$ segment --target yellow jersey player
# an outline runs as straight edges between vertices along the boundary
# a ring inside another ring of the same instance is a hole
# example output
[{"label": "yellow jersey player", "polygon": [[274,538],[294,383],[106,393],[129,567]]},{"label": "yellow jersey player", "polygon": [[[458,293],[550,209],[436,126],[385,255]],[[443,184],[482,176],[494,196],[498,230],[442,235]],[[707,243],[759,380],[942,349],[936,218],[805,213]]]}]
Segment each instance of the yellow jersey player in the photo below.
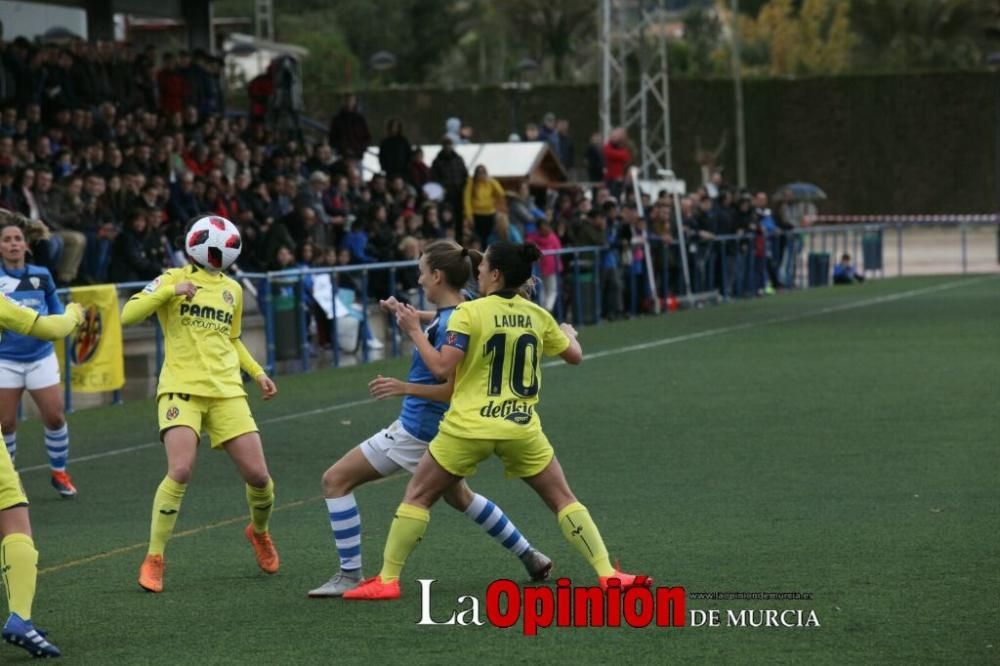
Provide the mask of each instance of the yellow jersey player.
[{"label": "yellow jersey player", "polygon": [[[0,634],[6,642],[23,648],[36,657],[60,657],[60,650],[32,625],[32,605],[36,588],[38,554],[34,547],[28,509],[28,501],[12,461],[5,447],[0,447],[0,560],[0,571],[5,589],[10,613]],[[83,320],[83,308],[78,304],[69,303],[64,314],[43,316],[3,295],[0,299],[0,335],[8,331],[47,340],[58,340],[71,333]]]},{"label": "yellow jersey player", "polygon": [[274,501],[274,485],[267,468],[258,429],[250,411],[240,373],[241,368],[256,381],[265,400],[270,399],[278,389],[240,340],[243,300],[241,285],[219,271],[191,265],[167,271],[129,299],[121,313],[124,326],[139,323],[155,312],[164,333],[165,355],[157,390],[158,427],[167,455],[167,471],[154,496],[148,552],[140,568],[139,585],[151,593],[163,591],[164,549],[172,533],[193,466],[202,429],[207,432],[212,448],[225,450],[233,460],[245,482],[251,522],[244,531],[254,550],[257,563],[265,573],[277,573],[280,560],[267,528]]},{"label": "yellow jersey player", "polygon": [[501,459],[508,477],[522,477],[556,515],[563,535],[593,567],[603,588],[614,578],[624,587],[652,584],[650,578],[620,572],[612,566],[605,544],[587,509],[575,498],[541,426],[537,409],[541,384],[541,357],[559,355],[569,364],[579,364],[583,357],[574,329],[566,323],[559,326],[547,311],[517,294],[516,287],[527,282],[541,253],[537,246],[498,242],[489,247],[479,267],[479,291],[484,297],[458,305],[448,322],[444,344],[438,351],[420,334],[416,310],[408,306],[397,308],[397,321],[410,336],[428,368],[436,377],[447,377],[456,372],[452,402],[406,490],[403,502],[399,505],[388,536],[380,574],[343,595],[345,599],[394,599],[400,596],[399,577],[406,560],[426,530],[430,517],[429,508],[452,486],[475,473],[479,463],[494,454]]}]

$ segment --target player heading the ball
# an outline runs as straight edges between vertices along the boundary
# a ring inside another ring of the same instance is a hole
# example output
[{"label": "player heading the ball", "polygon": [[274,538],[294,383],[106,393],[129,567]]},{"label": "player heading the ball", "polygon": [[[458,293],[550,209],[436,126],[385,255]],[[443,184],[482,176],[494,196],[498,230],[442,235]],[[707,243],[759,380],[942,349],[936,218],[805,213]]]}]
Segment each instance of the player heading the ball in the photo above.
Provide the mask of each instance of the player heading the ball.
[{"label": "player heading the ball", "polygon": [[168,270],[128,300],[121,314],[124,326],[139,323],[155,312],[164,333],[165,354],[156,394],[160,435],[167,455],[167,472],[154,495],[148,552],[140,568],[139,585],[151,593],[163,591],[164,549],[172,534],[191,473],[202,431],[207,431],[212,449],[222,449],[230,455],[243,479],[251,519],[244,532],[252,546],[260,569],[271,575],[279,570],[279,557],[267,529],[274,502],[274,485],[268,471],[258,430],[250,411],[239,370],[244,371],[257,382],[265,401],[277,394],[276,386],[240,340],[243,308],[243,293],[239,283],[222,273],[238,258],[241,245],[238,229],[226,218],[210,215],[193,219],[186,230],[185,248],[192,265]]}]

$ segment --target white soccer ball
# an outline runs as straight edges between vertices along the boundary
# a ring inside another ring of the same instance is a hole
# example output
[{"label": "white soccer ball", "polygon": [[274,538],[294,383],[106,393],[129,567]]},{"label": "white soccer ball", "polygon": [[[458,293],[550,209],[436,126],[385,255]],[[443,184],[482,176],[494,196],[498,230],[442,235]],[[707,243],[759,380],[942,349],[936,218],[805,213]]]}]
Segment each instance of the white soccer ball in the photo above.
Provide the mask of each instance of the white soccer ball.
[{"label": "white soccer ball", "polygon": [[223,271],[233,264],[240,255],[242,243],[239,231],[235,225],[227,219],[219,216],[206,216],[197,220],[188,231],[185,241],[185,248],[188,255],[195,264],[207,270]]}]

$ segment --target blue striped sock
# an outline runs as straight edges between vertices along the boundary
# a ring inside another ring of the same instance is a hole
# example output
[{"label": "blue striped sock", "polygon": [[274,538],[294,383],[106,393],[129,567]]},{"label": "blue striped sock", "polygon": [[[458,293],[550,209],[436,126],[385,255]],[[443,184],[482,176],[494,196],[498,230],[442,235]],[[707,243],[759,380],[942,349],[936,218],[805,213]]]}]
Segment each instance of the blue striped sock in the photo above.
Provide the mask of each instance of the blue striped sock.
[{"label": "blue striped sock", "polygon": [[65,471],[67,463],[69,447],[68,426],[64,423],[62,427],[52,430],[48,428],[44,428],[45,445],[51,470],[55,472]]},{"label": "blue striped sock", "polygon": [[17,447],[16,438],[16,433],[12,432],[13,433],[3,433],[3,439],[8,453],[13,463],[16,456]]},{"label": "blue striped sock", "polygon": [[501,508],[483,496],[476,494],[464,513],[469,517],[506,549],[518,557],[524,555],[530,548],[530,544],[511,521],[507,517]]},{"label": "blue striped sock", "polygon": [[353,492],[341,497],[325,499],[336,546],[340,560],[340,568],[344,571],[351,571],[360,570],[362,566],[361,547],[361,519]]}]

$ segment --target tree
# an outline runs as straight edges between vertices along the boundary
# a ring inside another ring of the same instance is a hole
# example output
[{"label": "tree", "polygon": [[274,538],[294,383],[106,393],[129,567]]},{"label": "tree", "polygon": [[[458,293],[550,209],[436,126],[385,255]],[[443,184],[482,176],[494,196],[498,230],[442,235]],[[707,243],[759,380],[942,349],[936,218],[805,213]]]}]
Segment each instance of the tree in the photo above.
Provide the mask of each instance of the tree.
[{"label": "tree", "polygon": [[895,70],[917,68],[960,68],[977,66],[981,61],[981,54],[977,44],[987,26],[983,13],[989,4],[972,0],[923,0],[916,2],[905,0],[852,0],[851,22],[860,39],[857,55],[859,64],[866,69],[883,70]]},{"label": "tree", "polygon": [[551,58],[554,78],[558,81],[565,79],[567,59],[576,52],[578,44],[585,44],[590,48],[595,48],[597,5],[593,0],[507,0],[502,5],[510,23],[517,33],[537,36],[540,42],[541,55]]},{"label": "tree", "polygon": [[[855,39],[851,31],[849,12],[851,4],[846,0],[804,0],[798,5],[792,0],[769,0],[761,8],[756,18],[741,17],[740,32],[747,47],[749,68],[754,71],[754,64],[763,73],[780,76],[800,74],[834,74],[846,71],[851,64],[851,54]],[[763,64],[760,57],[766,53]]]},{"label": "tree", "polygon": [[[683,15],[684,31],[684,39],[677,44],[683,47],[671,49],[671,68],[675,73],[693,76],[708,76],[725,72],[724,54],[720,50],[722,27],[717,13],[693,7]],[[676,60],[673,56],[679,56]]]}]

